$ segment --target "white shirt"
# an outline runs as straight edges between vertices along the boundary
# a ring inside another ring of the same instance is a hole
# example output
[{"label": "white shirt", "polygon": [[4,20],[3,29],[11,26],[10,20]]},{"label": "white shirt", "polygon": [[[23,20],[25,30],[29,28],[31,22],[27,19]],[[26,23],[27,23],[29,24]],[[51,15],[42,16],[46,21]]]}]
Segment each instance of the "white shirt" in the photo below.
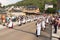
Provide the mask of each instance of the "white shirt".
[{"label": "white shirt", "polygon": [[13,22],[10,20],[10,24],[9,22],[8,27],[12,27]]}]

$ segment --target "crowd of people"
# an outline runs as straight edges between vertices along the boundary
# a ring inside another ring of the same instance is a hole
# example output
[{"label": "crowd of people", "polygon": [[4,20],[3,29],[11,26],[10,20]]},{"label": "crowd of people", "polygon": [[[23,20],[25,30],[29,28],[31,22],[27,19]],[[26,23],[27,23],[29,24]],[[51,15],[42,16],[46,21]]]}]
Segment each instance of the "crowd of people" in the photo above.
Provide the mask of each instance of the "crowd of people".
[{"label": "crowd of people", "polygon": [[57,33],[57,30],[60,26],[60,15],[56,14],[58,15],[54,14],[56,15],[52,14],[54,15],[44,14],[39,16],[41,17],[37,19],[36,26],[37,26],[36,31],[36,36],[39,37],[42,29],[43,31],[47,28],[46,27],[48,24],[51,25],[51,28],[53,25],[54,29],[54,33]]},{"label": "crowd of people", "polygon": [[7,26],[9,28],[13,28],[13,26],[14,22],[13,24],[14,20],[16,22],[17,21],[18,22],[18,26],[22,26],[21,25],[26,23],[29,22],[36,21],[36,36],[39,37],[42,29],[43,31],[47,28],[46,27],[48,24],[51,25],[51,28],[53,25],[54,29],[54,33],[57,33],[57,27],[60,27],[60,15],[56,14],[58,15],[54,14],[56,15],[44,14],[40,14],[42,15],[28,16],[30,15],[26,16],[20,16],[16,17],[18,16],[14,16],[8,17],[7,15],[4,19],[4,16],[1,18],[4,23],[3,24],[7,23],[6,27]]},{"label": "crowd of people", "polygon": [[24,24],[28,22],[31,22],[37,19],[35,16],[29,16],[31,15],[25,16],[23,16],[19,15],[21,16],[17,16],[13,15],[15,16],[5,16],[7,17],[3,16],[2,15],[1,19],[4,27],[6,25],[4,24],[8,24],[6,26],[9,28],[13,28],[14,22],[18,22],[18,26],[22,26],[20,25]]},{"label": "crowd of people", "polygon": [[54,29],[54,33],[57,33],[57,30],[60,26],[60,15],[54,15],[52,18],[52,26],[53,26],[55,30]]}]

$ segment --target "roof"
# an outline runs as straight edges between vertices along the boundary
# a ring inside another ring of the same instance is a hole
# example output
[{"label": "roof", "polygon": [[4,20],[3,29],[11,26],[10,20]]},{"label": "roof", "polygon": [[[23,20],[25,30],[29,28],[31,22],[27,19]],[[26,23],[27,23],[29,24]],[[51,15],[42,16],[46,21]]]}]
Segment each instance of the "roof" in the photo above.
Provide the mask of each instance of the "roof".
[{"label": "roof", "polygon": [[21,10],[13,9],[12,8],[13,12],[21,12]]}]

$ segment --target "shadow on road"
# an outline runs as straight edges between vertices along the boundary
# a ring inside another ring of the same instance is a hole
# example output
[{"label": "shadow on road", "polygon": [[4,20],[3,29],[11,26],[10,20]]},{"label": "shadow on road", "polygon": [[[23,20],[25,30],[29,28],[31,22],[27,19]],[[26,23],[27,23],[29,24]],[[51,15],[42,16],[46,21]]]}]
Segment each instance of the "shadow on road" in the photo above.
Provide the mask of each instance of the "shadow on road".
[{"label": "shadow on road", "polygon": [[[19,29],[12,28],[15,30],[27,33],[32,34],[36,36],[36,34],[31,32],[26,31]],[[50,39],[51,38],[44,35],[40,35],[40,37],[45,38],[46,38]]]},{"label": "shadow on road", "polygon": [[38,38],[44,40],[51,40],[51,37],[48,37],[44,35],[42,35]]},{"label": "shadow on road", "polygon": [[15,30],[27,33],[35,35],[37,34],[33,33],[26,31],[19,29],[12,28]]},{"label": "shadow on road", "polygon": [[52,38],[58,38],[56,39],[60,40],[60,38],[58,37],[52,36]]}]

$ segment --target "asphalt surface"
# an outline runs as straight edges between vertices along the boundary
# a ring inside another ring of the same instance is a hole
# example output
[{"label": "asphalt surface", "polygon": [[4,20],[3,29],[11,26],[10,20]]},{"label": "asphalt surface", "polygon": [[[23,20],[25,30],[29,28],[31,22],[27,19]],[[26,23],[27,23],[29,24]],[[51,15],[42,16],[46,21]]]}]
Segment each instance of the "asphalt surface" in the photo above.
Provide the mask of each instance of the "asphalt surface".
[{"label": "asphalt surface", "polygon": [[48,25],[44,31],[41,31],[41,36],[40,37],[36,37],[36,27],[35,22],[31,22],[29,23],[24,24],[21,26],[17,26],[12,29],[7,28],[0,31],[0,40],[51,40],[51,27],[49,26]]},{"label": "asphalt surface", "polygon": [[57,33],[54,33],[54,27],[52,25],[52,40],[60,40],[60,27],[57,28]]}]

